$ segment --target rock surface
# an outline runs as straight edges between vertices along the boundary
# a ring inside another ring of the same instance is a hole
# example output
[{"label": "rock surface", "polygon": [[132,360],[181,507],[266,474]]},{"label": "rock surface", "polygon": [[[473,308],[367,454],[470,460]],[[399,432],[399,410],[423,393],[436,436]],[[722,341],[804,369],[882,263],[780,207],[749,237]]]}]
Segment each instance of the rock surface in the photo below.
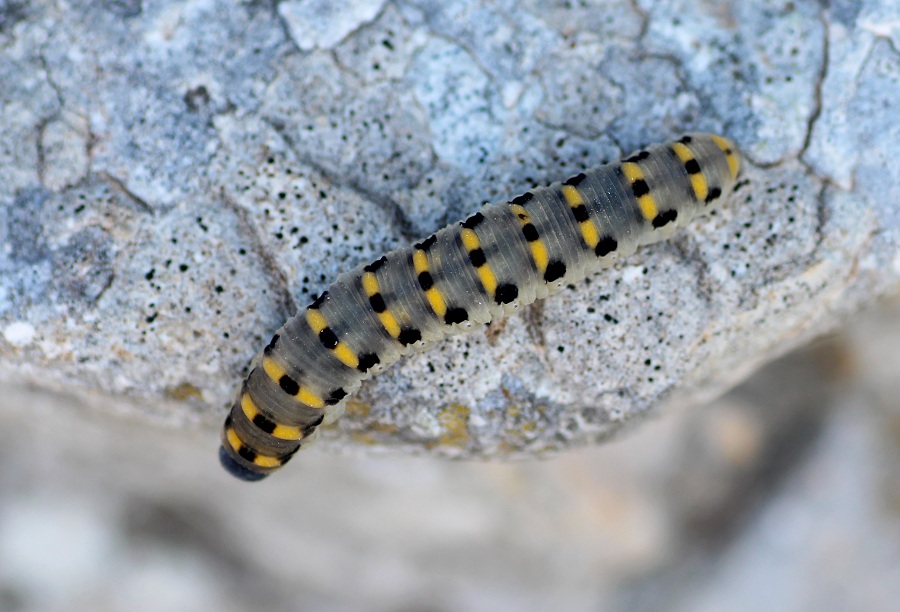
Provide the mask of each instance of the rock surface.
[{"label": "rock surface", "polygon": [[654,409],[718,394],[773,357],[831,329],[844,316],[899,285],[900,169],[896,164],[900,86],[899,23],[887,3],[766,2],[708,4],[659,2],[355,2],[340,10],[325,2],[134,1],[0,3],[0,243],[0,376],[3,384],[66,394],[102,411],[125,412],[179,425],[200,425],[212,435],[251,357],[281,323],[344,270],[458,219],[486,200],[499,199],[691,129],[726,133],[743,146],[750,184],[723,211],[612,269],[503,321],[407,359],[367,384],[325,439],[330,446],[367,444],[464,457],[528,455],[602,440]]},{"label": "rock surface", "polygon": [[[900,32],[894,0],[745,2],[435,0],[342,2],[255,0],[0,0],[0,501],[0,610],[345,609],[388,610],[893,610],[900,596],[900,381],[900,306],[865,313],[832,341],[770,364],[710,406],[674,409],[720,393],[758,366],[835,327],[898,286]],[[350,413],[282,473],[254,486],[222,472],[215,455],[221,418],[249,359],[285,319],[343,270],[464,216],[486,200],[501,198],[687,130],[722,131],[739,142],[750,160],[749,185],[718,214],[533,308],[406,360],[366,385]],[[630,438],[537,462],[449,462],[406,454],[467,457],[525,456],[590,443],[640,421]],[[392,458],[328,450],[400,449]],[[636,418],[649,413],[665,415],[651,424]]]}]

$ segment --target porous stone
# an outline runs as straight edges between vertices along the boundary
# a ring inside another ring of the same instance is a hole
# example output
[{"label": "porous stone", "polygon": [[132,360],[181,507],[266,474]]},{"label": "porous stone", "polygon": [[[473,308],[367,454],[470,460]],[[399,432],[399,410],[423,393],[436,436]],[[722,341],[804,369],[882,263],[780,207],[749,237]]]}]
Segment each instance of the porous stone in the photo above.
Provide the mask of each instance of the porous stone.
[{"label": "porous stone", "polygon": [[718,214],[700,220],[674,238],[502,321],[415,355],[364,385],[342,419],[322,436],[329,447],[374,446],[462,457],[528,456],[604,440],[644,415],[720,393],[775,356],[832,329],[846,316],[898,286],[900,214],[895,104],[900,80],[896,20],[884,2],[838,3],[827,10],[818,2],[513,2],[277,2],[74,2],[64,8],[53,2],[0,3],[0,242],[0,383],[81,397],[87,406],[202,428],[212,449],[219,424],[251,357],[279,325],[344,270],[465,216],[485,201],[507,197],[688,130],[722,131],[740,144],[747,159],[746,184]]}]

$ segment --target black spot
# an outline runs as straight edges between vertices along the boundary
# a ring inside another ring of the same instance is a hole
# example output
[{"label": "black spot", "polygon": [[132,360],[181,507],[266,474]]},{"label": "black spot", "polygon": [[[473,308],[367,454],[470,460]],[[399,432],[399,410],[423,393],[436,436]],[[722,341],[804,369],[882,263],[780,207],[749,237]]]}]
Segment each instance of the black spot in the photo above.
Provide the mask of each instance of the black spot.
[{"label": "black spot", "polygon": [[257,452],[243,444],[240,449],[237,451],[240,456],[249,462],[253,462],[257,456]]},{"label": "black spot", "polygon": [[[324,415],[321,415],[303,427],[302,433],[303,437],[307,437],[322,423],[324,419]],[[291,452],[291,456],[296,450]]]},{"label": "black spot", "polygon": [[414,245],[416,249],[422,250],[427,252],[436,242],[436,235],[432,235],[420,243]]},{"label": "black spot", "polygon": [[498,304],[508,304],[515,300],[518,296],[518,287],[514,284],[508,283],[506,284],[502,284],[498,286],[495,295],[495,299]]},{"label": "black spot", "polygon": [[485,216],[479,212],[474,214],[461,223],[461,226],[468,229],[473,229],[485,220]]},{"label": "black spot", "polygon": [[302,446],[298,443],[296,447],[284,454],[279,457],[278,458],[282,466],[290,460],[300,449]]},{"label": "black spot", "polygon": [[654,228],[660,228],[666,225],[671,222],[675,221],[677,217],[677,211],[673,209],[672,210],[666,211],[659,214],[654,218],[652,224]]},{"label": "black spot", "polygon": [[399,342],[404,346],[407,346],[421,340],[421,333],[419,330],[412,328],[404,328],[401,332],[398,338]]},{"label": "black spot", "polygon": [[692,174],[697,174],[701,172],[700,164],[694,159],[689,159],[685,164],[685,168],[689,174],[694,175]]},{"label": "black spot", "polygon": [[264,355],[270,355],[274,349],[279,339],[279,334],[275,334],[268,345],[264,349]]},{"label": "black spot", "polygon": [[272,421],[263,415],[261,414],[257,414],[252,421],[254,425],[255,425],[264,432],[268,434],[272,433],[277,425]]},{"label": "black spot", "polygon": [[484,253],[482,249],[478,248],[468,253],[469,261],[470,259],[471,264],[477,268],[480,267],[486,263],[486,258]]},{"label": "black spot", "polygon": [[649,157],[650,153],[644,149],[635,155],[628,158],[623,161],[626,163],[636,163],[645,159]]},{"label": "black spot", "polygon": [[428,271],[424,271],[418,275],[418,281],[423,291],[428,291],[435,284],[431,275]]},{"label": "black spot", "polygon": [[579,223],[587,221],[589,218],[589,214],[584,204],[579,204],[579,205],[571,209],[576,219]]},{"label": "black spot", "polygon": [[721,196],[721,189],[717,187],[712,187],[709,191],[704,203],[708,204],[717,199]]},{"label": "black spot", "polygon": [[386,257],[383,256],[379,259],[364,267],[364,271],[374,273],[386,263]]},{"label": "black spot", "polygon": [[314,302],[308,307],[311,309],[319,309],[323,302],[327,299],[328,294],[327,290],[314,300]]},{"label": "black spot", "polygon": [[377,293],[368,298],[370,305],[376,313],[384,312],[387,308],[383,297],[381,293]]},{"label": "black spot", "polygon": [[523,194],[514,198],[510,203],[520,205],[524,205],[530,201],[534,198],[534,194],[531,192],[527,192]]},{"label": "black spot", "polygon": [[282,390],[292,396],[296,396],[300,389],[299,384],[287,375],[283,375],[279,380],[278,383]]},{"label": "black spot", "polygon": [[359,360],[359,364],[357,367],[358,370],[362,372],[366,372],[374,366],[380,363],[380,359],[377,354],[371,353],[360,354]]},{"label": "black spot", "polygon": [[565,180],[563,184],[566,185],[573,186],[573,187],[578,185],[586,179],[586,174],[582,173],[578,174]]},{"label": "black spot", "polygon": [[337,388],[330,393],[329,397],[325,400],[325,404],[331,406],[335,405],[347,396],[346,391],[342,388]]},{"label": "black spot", "polygon": [[687,135],[685,135],[678,141],[684,144],[690,144],[692,141],[692,137]]},{"label": "black spot", "polygon": [[528,242],[533,242],[539,240],[539,235],[534,225],[530,223],[528,223],[522,226],[522,231],[524,236]]},{"label": "black spot", "polygon": [[618,245],[616,240],[609,236],[604,236],[598,243],[595,248],[595,254],[599,257],[605,256],[616,250]]},{"label": "black spot", "polygon": [[220,446],[219,455],[220,462],[225,470],[235,477],[245,481],[258,481],[266,477],[267,474],[258,472],[245,467],[237,462],[228,452],[225,448]]},{"label": "black spot", "polygon": [[461,323],[468,320],[468,313],[464,308],[456,307],[450,307],[447,311],[444,318],[445,323],[449,325]]},{"label": "black spot", "polygon": [[326,348],[330,349],[334,349],[338,343],[338,339],[335,333],[328,327],[326,327],[320,331],[318,336],[320,341]]},{"label": "black spot", "polygon": [[649,187],[644,179],[637,179],[632,185],[633,194],[637,199],[649,193]]},{"label": "black spot", "polygon": [[233,422],[232,416],[230,412],[227,416],[224,424],[224,428],[226,429],[230,428]]},{"label": "black spot", "polygon": [[552,282],[561,278],[566,275],[566,265],[562,261],[554,260],[549,263],[544,275],[544,280],[547,282]]}]

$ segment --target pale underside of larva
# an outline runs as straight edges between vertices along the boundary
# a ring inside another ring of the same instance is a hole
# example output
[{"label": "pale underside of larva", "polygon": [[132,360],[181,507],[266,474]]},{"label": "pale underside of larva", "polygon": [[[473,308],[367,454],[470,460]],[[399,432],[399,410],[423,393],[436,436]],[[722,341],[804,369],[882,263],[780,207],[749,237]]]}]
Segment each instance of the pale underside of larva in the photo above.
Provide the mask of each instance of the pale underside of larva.
[{"label": "pale underside of larva", "polygon": [[243,480],[259,480],[279,468],[312,439],[318,426],[339,416],[346,398],[359,389],[361,382],[415,349],[496,319],[632,254],[637,247],[670,237],[676,230],[732,192],[741,166],[741,157],[733,142],[715,135],[692,134],[670,143],[650,147],[618,162],[588,170],[565,181],[532,190],[509,201],[486,206],[462,222],[450,225],[416,244],[397,249],[371,263],[343,274],[310,306],[286,322],[256,359],[224,424],[220,459],[225,469]]}]

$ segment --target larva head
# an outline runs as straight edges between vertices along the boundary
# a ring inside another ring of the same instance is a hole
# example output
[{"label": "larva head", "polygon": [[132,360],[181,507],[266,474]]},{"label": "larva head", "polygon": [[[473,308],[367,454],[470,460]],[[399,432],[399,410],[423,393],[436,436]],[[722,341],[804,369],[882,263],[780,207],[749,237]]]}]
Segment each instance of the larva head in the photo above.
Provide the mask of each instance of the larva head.
[{"label": "larva head", "polygon": [[256,481],[261,480],[287,463],[300,447],[300,439],[311,434],[313,428],[289,427],[276,425],[259,411],[248,393],[245,385],[238,399],[224,423],[219,458],[223,467],[234,476],[245,481]]},{"label": "larva head", "polygon": [[237,478],[246,481],[254,482],[264,479],[269,474],[255,471],[246,467],[237,461],[226,449],[225,443],[219,448],[219,456],[220,462],[224,469]]}]

